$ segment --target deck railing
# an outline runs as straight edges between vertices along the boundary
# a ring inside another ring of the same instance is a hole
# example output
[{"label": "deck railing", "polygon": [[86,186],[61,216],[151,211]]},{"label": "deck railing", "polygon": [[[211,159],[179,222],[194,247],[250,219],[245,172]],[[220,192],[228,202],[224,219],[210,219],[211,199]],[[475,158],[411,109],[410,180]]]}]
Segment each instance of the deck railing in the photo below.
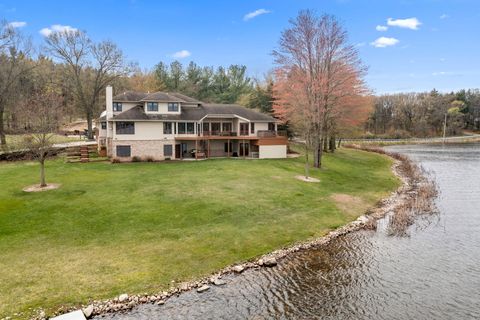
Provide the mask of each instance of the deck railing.
[{"label": "deck railing", "polygon": [[282,130],[276,130],[278,131],[270,130],[261,130],[257,131],[257,136],[262,138],[273,137],[286,137],[287,135],[286,131]]}]

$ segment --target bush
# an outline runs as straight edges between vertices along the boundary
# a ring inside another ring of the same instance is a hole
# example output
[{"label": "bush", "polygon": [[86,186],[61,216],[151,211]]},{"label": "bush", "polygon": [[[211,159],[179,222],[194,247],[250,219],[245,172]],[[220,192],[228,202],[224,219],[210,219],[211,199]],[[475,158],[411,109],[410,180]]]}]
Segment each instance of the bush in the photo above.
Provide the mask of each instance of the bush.
[{"label": "bush", "polygon": [[121,163],[121,161],[117,158],[112,158],[111,161],[111,163]]},{"label": "bush", "polygon": [[143,160],[138,156],[133,156],[131,161],[134,162],[140,162]]},{"label": "bush", "polygon": [[146,158],[145,156],[145,161],[148,162],[154,162],[154,158],[151,156],[147,156]]}]

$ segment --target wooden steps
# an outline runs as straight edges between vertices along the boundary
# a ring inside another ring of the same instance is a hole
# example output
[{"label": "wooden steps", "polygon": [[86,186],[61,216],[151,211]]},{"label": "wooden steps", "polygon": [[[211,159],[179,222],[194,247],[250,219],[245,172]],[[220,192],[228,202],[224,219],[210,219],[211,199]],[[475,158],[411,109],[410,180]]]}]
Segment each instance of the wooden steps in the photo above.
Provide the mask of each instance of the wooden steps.
[{"label": "wooden steps", "polygon": [[72,147],[67,148],[66,153],[66,162],[71,163],[79,163],[77,162],[85,163],[90,162],[90,157],[93,155],[97,155],[97,146],[95,145],[86,145],[82,146],[78,146]]}]

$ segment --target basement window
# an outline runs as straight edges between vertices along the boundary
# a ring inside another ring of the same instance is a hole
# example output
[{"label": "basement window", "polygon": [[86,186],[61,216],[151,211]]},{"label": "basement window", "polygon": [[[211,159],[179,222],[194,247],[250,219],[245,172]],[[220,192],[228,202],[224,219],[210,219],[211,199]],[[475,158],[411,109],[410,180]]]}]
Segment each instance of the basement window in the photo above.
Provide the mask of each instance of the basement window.
[{"label": "basement window", "polygon": [[127,145],[120,145],[116,146],[116,151],[117,157],[130,157],[131,155],[131,146]]}]

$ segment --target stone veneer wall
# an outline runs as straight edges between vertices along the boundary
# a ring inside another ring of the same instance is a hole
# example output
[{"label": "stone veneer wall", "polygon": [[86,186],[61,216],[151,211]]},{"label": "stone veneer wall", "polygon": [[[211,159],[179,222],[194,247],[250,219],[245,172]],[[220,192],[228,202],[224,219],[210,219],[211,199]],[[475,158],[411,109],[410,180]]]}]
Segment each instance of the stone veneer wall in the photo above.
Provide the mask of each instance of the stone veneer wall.
[{"label": "stone veneer wall", "polygon": [[[151,157],[155,160],[165,160],[165,157],[163,153],[164,149],[164,145],[168,144],[172,145],[172,155],[167,157],[171,159],[175,158],[175,140],[112,140],[112,157],[116,159],[116,146],[120,145],[125,146],[131,146],[131,157],[137,156],[143,159],[147,157]],[[131,158],[120,157],[117,159],[124,160],[130,160]]]}]

